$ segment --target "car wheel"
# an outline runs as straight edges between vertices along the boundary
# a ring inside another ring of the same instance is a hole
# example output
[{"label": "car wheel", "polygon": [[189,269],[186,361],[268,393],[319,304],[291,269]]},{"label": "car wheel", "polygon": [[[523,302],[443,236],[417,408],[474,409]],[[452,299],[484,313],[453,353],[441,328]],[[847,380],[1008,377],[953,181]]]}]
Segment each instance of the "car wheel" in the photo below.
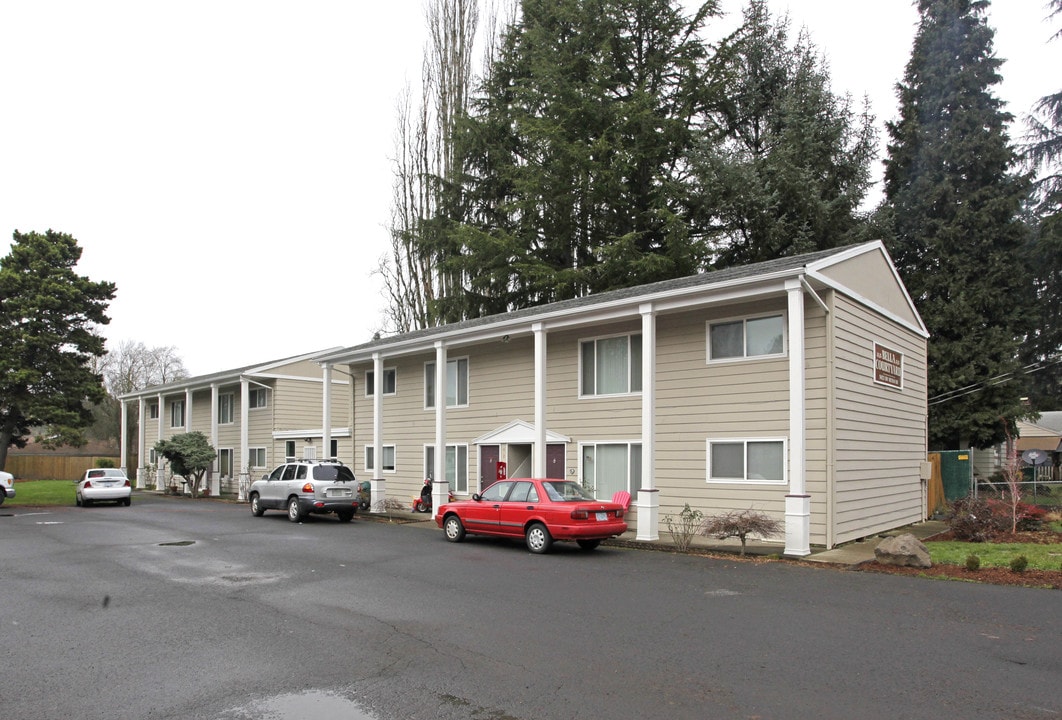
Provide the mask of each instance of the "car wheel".
[{"label": "car wheel", "polygon": [[593,550],[600,545],[601,540],[597,539],[582,539],[577,541],[578,545],[584,550],[588,551]]},{"label": "car wheel", "polygon": [[92,501],[86,498],[82,498],[82,507],[86,508],[91,506],[92,505]]},{"label": "car wheel", "polygon": [[259,495],[255,493],[251,495],[250,504],[252,514],[256,517],[261,517],[264,513],[264,509],[261,505]]},{"label": "car wheel", "polygon": [[339,521],[345,523],[349,523],[353,519],[354,513],[353,511],[338,511],[337,514]]},{"label": "car wheel", "polygon": [[122,502],[122,504],[126,507],[132,506],[131,505],[131,498],[125,498]]},{"label": "car wheel", "polygon": [[450,515],[445,519],[443,528],[446,539],[451,542],[461,542],[465,536],[465,530],[461,521],[457,515]]},{"label": "car wheel", "polygon": [[288,499],[287,512],[288,518],[291,522],[296,523],[300,522],[305,518],[300,508],[298,499],[296,496]]},{"label": "car wheel", "polygon": [[78,508],[82,506],[82,501],[80,497],[76,493],[75,498],[75,504]]},{"label": "car wheel", "polygon": [[527,547],[531,553],[542,554],[548,552],[552,544],[552,538],[547,529],[542,523],[535,523],[528,527],[525,537]]}]

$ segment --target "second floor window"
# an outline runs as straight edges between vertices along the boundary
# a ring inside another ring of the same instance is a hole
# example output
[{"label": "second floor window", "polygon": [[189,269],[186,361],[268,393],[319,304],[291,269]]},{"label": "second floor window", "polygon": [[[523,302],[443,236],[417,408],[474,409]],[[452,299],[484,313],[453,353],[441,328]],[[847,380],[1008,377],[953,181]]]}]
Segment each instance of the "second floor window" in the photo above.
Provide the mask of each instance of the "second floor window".
[{"label": "second floor window", "polygon": [[251,388],[248,395],[250,409],[264,408],[267,407],[267,401],[268,397],[266,388]]},{"label": "second floor window", "polygon": [[[396,394],[396,370],[393,368],[383,370],[383,395],[392,395]],[[375,375],[374,371],[367,371],[365,375],[365,393],[368,398],[375,395]]]},{"label": "second floor window", "polygon": [[184,427],[185,423],[184,406],[184,400],[173,401],[171,405],[171,428],[179,428]]},{"label": "second floor window", "polygon": [[224,394],[218,396],[218,415],[217,420],[219,424],[231,424],[233,421],[234,407],[234,396],[231,394]]},{"label": "second floor window", "polygon": [[[446,407],[460,407],[468,405],[468,358],[460,358],[447,361],[446,376]],[[435,362],[425,363],[425,408],[435,408]]]},{"label": "second floor window", "polygon": [[613,395],[640,392],[642,388],[642,338],[640,334],[585,340],[580,343],[581,383],[581,396]]}]

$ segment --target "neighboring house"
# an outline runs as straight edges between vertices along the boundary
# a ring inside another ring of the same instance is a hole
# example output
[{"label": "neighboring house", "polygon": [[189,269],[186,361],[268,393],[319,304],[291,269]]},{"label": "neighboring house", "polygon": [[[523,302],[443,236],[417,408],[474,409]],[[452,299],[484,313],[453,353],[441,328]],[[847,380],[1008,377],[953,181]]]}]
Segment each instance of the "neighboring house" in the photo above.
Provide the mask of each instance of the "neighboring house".
[{"label": "neighboring house", "polygon": [[[785,519],[785,553],[806,556],[811,543],[828,547],[921,520],[925,517],[926,403],[926,330],[882,243],[874,242],[645,285],[390,337],[316,356],[326,382],[336,371],[353,378],[353,463],[362,476],[372,479],[374,503],[389,495],[405,500],[416,493],[426,475],[447,481],[452,492],[466,498],[502,475],[564,477],[580,481],[602,498],[627,489],[636,499],[628,520],[640,540],[657,540],[668,516],[677,517],[686,505],[707,515],[751,508]],[[435,483],[437,508],[448,484]]]},{"label": "neighboring house", "polygon": [[1018,453],[1023,453],[1028,450],[1040,450],[1049,454],[1049,460],[1038,467],[1037,480],[1062,480],[1059,470],[1062,459],[1062,411],[1042,412],[1035,421],[1018,421],[1017,426],[1018,437],[1016,441]]},{"label": "neighboring house", "polygon": [[[287,458],[352,457],[351,422],[351,385],[349,378],[337,374],[326,381],[332,392],[325,394],[321,366],[313,360],[319,352],[154,386],[122,396],[122,438],[127,437],[128,403],[139,403],[138,455],[137,486],[162,489],[167,481],[166,468],[154,452],[155,441],[186,432],[201,431],[219,453],[208,479],[211,494],[245,491],[246,481],[263,474]],[[131,449],[123,447],[121,453],[124,468]]]}]

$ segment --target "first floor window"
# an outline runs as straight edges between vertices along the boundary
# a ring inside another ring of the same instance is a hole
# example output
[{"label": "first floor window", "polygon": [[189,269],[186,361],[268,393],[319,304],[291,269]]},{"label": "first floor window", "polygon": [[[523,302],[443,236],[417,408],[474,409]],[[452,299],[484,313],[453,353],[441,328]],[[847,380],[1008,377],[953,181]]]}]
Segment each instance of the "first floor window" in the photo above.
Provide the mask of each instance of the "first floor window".
[{"label": "first floor window", "polygon": [[219,424],[229,424],[233,423],[234,411],[234,396],[231,393],[218,396],[218,415],[217,420]]},{"label": "first floor window", "polygon": [[218,471],[220,476],[232,478],[233,474],[233,463],[232,458],[233,454],[231,449],[223,448],[218,450]]},{"label": "first floor window", "polygon": [[249,448],[249,455],[248,464],[251,469],[266,468],[266,450],[263,446],[258,448]]},{"label": "first floor window", "polygon": [[249,390],[248,396],[250,409],[266,408],[268,401],[267,389],[263,388],[253,388]]},{"label": "first floor window", "polygon": [[708,336],[708,361],[727,360],[784,354],[784,316],[778,315],[743,319],[721,322],[709,323]]},{"label": "first floor window", "polygon": [[330,439],[330,453],[329,458],[334,459],[338,458],[338,439]]},{"label": "first floor window", "polygon": [[642,335],[635,334],[584,341],[580,342],[581,384],[581,396],[591,396],[626,394],[641,391],[642,371]]},{"label": "first floor window", "polygon": [[171,405],[171,428],[180,428],[185,426],[184,404],[184,400],[176,400]]},{"label": "first floor window", "polygon": [[[468,446],[463,444],[446,445],[445,468],[445,476],[451,492],[462,494],[468,494]],[[426,445],[425,450],[425,477],[435,477],[435,445]]]},{"label": "first floor window", "polygon": [[624,490],[634,494],[641,488],[642,448],[640,443],[598,443],[581,445],[582,463],[582,484],[600,500],[610,500],[616,492]]},{"label": "first floor window", "polygon": [[776,439],[726,439],[724,440],[707,440],[708,468],[708,482],[782,483],[786,482],[785,463],[786,449],[784,440]]},{"label": "first floor window", "polygon": [[295,459],[296,441],[292,440],[285,441],[285,460],[291,461]]},{"label": "first floor window", "polygon": [[[394,445],[384,445],[382,448],[382,472],[395,472],[396,466],[396,451]],[[375,447],[370,445],[365,447],[365,471],[370,472],[375,471]]]}]

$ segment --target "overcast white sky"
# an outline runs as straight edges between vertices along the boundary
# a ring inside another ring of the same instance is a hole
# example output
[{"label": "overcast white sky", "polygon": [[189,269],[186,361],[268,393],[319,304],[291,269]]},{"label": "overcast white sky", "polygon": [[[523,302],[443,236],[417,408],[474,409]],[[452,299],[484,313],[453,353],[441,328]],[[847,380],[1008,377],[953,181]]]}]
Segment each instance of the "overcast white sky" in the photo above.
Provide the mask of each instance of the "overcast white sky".
[{"label": "overcast white sky", "polygon": [[[191,374],[200,375],[331,347],[364,343],[382,324],[382,283],[370,272],[386,252],[396,105],[406,83],[416,81],[425,37],[422,0],[365,3],[358,0],[186,0],[167,3],[143,0],[7,0],[0,5],[0,253],[6,256],[13,231],[62,231],[75,236],[84,250],[79,273],[118,284],[105,333],[111,347],[124,340],[175,346]],[[770,0],[775,13],[790,12],[795,30],[805,24],[829,61],[836,90],[870,98],[880,124],[896,115],[894,88],[908,59],[917,15],[909,0]],[[1000,94],[1019,117],[1038,97],[1058,90],[1062,42],[1046,43],[1060,22],[1045,23],[1044,0],[995,0],[990,15],[998,56],[1006,59]],[[739,23],[742,0],[722,0],[727,30]]]}]

